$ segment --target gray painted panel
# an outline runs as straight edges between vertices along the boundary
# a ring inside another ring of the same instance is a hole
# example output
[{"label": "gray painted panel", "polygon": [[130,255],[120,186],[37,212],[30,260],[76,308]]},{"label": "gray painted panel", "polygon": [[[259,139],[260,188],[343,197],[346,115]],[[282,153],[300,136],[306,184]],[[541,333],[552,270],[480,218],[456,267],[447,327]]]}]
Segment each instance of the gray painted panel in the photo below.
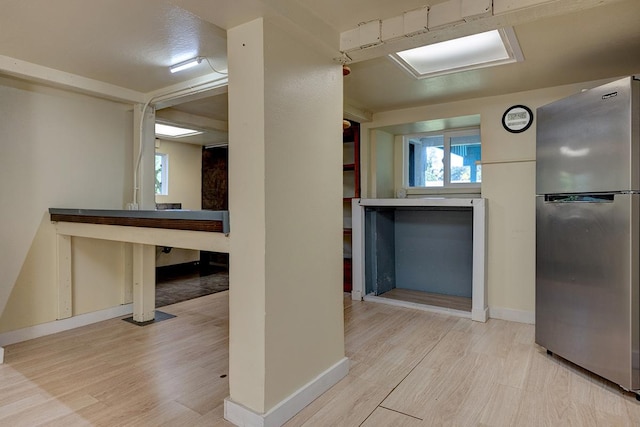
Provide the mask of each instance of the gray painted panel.
[{"label": "gray painted panel", "polygon": [[376,211],[373,209],[365,208],[364,228],[365,250],[364,249],[365,289],[365,295],[373,293],[376,287],[377,276],[376,259],[375,255],[377,251],[375,246],[376,222]]},{"label": "gray painted panel", "polygon": [[365,266],[366,270],[365,281],[365,290],[366,294],[372,293],[376,295],[389,291],[395,287],[395,277],[394,208],[378,208],[376,209],[367,209],[365,215],[365,231],[366,235],[365,244]]},{"label": "gray painted panel", "polygon": [[469,208],[446,210],[429,208],[421,209],[413,208],[409,209],[397,209],[395,217],[395,255],[396,287],[400,288],[472,298],[473,238],[473,211]]},{"label": "gray painted panel", "polygon": [[396,281],[395,260],[396,258],[395,245],[394,209],[386,209],[377,211],[377,231],[376,235],[377,261],[377,287],[374,294],[379,295],[386,292],[396,287],[395,283]]}]

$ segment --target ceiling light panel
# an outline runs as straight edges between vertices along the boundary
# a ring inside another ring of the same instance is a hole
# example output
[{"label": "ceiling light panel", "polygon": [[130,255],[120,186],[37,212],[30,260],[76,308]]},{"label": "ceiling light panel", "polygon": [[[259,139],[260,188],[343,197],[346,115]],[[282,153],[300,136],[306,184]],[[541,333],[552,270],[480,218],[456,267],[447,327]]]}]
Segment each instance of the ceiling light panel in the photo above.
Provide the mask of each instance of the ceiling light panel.
[{"label": "ceiling light panel", "polygon": [[447,41],[398,52],[389,56],[398,64],[416,78],[424,78],[478,68],[514,62],[522,60],[522,55],[512,29],[490,31]]},{"label": "ceiling light panel", "polygon": [[155,123],[155,134],[158,136],[168,137],[173,138],[177,138],[189,136],[196,135],[203,133],[203,132],[196,130],[158,123]]}]

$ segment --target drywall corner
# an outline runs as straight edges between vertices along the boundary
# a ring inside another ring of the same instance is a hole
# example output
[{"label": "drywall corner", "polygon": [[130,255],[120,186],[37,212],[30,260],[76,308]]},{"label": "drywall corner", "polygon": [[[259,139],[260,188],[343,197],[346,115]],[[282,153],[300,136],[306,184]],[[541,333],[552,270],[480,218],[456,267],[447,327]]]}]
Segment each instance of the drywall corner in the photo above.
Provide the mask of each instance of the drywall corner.
[{"label": "drywall corner", "polygon": [[281,426],[321,395],[331,388],[348,374],[350,362],[348,358],[344,357],[331,367],[279,403],[265,414],[259,414],[227,397],[224,402],[224,418],[235,425],[243,427],[277,427]]}]

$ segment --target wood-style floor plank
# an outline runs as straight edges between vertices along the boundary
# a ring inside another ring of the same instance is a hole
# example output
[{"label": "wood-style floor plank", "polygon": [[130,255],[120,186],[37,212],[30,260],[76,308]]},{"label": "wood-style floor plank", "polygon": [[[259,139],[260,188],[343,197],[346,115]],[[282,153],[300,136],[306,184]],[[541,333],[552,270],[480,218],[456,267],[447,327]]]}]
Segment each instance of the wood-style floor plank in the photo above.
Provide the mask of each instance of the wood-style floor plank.
[{"label": "wood-style floor plank", "polygon": [[[349,375],[287,422],[286,427],[335,426],[353,427],[422,426],[640,426],[640,405],[630,393],[556,356],[550,356],[534,343],[534,326],[491,319],[485,324],[462,318],[370,302],[355,302],[345,297],[345,347],[351,366]],[[177,318],[142,327],[115,319],[6,347],[6,363],[0,366],[0,426],[160,426],[231,427],[223,418],[223,400],[228,394],[228,292],[224,292],[161,308]]]},{"label": "wood-style floor plank", "polygon": [[382,407],[379,407],[373,412],[369,418],[367,418],[361,426],[366,427],[395,426],[393,427],[420,427],[422,424],[422,420],[418,419],[396,412],[387,409]]},{"label": "wood-style floor plank", "polygon": [[380,297],[409,302],[434,306],[439,307],[448,308],[461,311],[471,312],[472,308],[472,299],[468,297],[463,297],[432,293],[422,291],[398,288],[394,288],[377,296]]}]

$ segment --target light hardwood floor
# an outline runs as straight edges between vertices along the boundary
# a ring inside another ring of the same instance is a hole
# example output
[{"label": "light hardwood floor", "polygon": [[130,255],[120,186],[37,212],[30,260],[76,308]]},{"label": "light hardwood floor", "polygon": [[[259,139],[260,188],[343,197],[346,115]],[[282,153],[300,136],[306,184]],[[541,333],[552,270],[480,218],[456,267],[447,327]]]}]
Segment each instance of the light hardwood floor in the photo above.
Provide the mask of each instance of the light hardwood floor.
[{"label": "light hardwood floor", "polygon": [[[289,421],[285,426],[364,426],[636,426],[640,425],[640,405],[631,394],[622,392],[618,387],[556,357],[547,356],[545,350],[534,345],[534,326],[496,320],[482,324],[465,319],[376,303],[354,302],[345,297],[345,328],[347,356],[351,359],[351,370],[348,376]],[[177,318],[142,327],[116,319],[10,346],[6,350],[6,365],[0,365],[0,426],[121,426],[232,426],[222,419],[222,401],[228,394],[227,372],[228,362],[228,294],[224,292],[162,308]]]}]

